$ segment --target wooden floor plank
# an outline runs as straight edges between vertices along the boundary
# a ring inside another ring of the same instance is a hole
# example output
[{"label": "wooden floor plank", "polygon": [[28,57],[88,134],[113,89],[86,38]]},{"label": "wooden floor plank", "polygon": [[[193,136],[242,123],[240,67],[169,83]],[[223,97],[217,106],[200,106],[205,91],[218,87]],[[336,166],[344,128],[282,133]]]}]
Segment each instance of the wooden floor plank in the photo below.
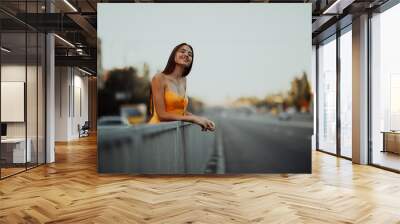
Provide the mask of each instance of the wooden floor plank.
[{"label": "wooden floor plank", "polygon": [[96,138],[92,136],[78,141],[56,144],[56,163],[45,165],[0,181],[0,223],[400,223],[400,175],[369,166],[356,165],[347,160],[341,159],[319,152],[313,152],[313,173],[309,175],[305,174],[237,175],[215,176],[157,176],[96,174]]}]

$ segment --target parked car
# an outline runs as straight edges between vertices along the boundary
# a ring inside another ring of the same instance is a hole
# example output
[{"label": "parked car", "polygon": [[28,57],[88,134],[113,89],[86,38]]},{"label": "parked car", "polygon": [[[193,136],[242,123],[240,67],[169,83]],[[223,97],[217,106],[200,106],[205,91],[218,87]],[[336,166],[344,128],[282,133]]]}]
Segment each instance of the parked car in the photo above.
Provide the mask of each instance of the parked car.
[{"label": "parked car", "polygon": [[139,108],[133,107],[122,107],[121,110],[121,116],[126,118],[129,123],[130,124],[135,125],[145,123],[146,119],[145,113],[140,110]]},{"label": "parked car", "polygon": [[122,125],[120,126],[125,126],[129,125],[129,124],[128,120],[122,117],[118,116],[103,116],[99,118],[98,123],[99,126],[117,126]]}]

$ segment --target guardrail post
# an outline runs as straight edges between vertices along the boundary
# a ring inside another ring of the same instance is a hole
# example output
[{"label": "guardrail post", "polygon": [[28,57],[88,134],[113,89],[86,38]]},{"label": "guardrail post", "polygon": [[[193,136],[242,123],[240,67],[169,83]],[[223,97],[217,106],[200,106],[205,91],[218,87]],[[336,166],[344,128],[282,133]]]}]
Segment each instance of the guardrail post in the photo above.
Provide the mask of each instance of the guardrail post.
[{"label": "guardrail post", "polygon": [[186,131],[187,127],[184,125],[182,125],[182,132],[181,136],[182,140],[182,156],[183,160],[184,172],[187,173],[188,171],[188,165],[187,150]]},{"label": "guardrail post", "polygon": [[176,131],[175,145],[174,156],[176,160],[177,164],[176,168],[179,169],[175,171],[178,173],[186,173],[186,165],[185,148],[183,142],[183,130],[181,132],[181,128],[183,129],[183,123],[181,122],[177,122]]}]

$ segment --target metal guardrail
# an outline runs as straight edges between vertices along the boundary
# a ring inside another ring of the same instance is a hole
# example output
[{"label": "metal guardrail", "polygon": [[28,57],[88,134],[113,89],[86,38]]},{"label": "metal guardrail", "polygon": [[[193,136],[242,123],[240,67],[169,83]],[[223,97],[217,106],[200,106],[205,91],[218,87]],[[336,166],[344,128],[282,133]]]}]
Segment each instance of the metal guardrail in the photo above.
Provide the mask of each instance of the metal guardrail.
[{"label": "metal guardrail", "polygon": [[202,132],[199,126],[184,122],[176,121],[172,122],[167,122],[154,125],[126,126],[98,126],[98,173],[127,173],[150,174],[200,174],[207,173],[207,165],[212,158],[217,152],[217,141],[215,132]]}]

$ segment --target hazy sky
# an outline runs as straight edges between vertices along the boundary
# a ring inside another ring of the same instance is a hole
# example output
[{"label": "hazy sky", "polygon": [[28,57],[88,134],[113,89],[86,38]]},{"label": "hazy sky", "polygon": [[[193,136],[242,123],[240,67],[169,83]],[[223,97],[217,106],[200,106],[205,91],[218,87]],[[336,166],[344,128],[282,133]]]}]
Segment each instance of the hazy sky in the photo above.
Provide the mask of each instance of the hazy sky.
[{"label": "hazy sky", "polygon": [[222,103],[229,99],[234,99],[241,96],[253,96],[264,97],[268,94],[288,90],[290,86],[290,81],[304,71],[310,74],[311,68],[311,4],[266,4],[262,3],[208,4],[165,4],[145,3],[141,4],[105,3],[98,3],[98,36],[101,40],[102,64],[105,70],[119,67],[132,66],[142,68],[144,62],[149,63],[152,77],[158,70],[163,70],[173,47],[185,41],[194,47],[194,60],[192,70],[188,77],[187,94],[196,97],[210,104]]}]

